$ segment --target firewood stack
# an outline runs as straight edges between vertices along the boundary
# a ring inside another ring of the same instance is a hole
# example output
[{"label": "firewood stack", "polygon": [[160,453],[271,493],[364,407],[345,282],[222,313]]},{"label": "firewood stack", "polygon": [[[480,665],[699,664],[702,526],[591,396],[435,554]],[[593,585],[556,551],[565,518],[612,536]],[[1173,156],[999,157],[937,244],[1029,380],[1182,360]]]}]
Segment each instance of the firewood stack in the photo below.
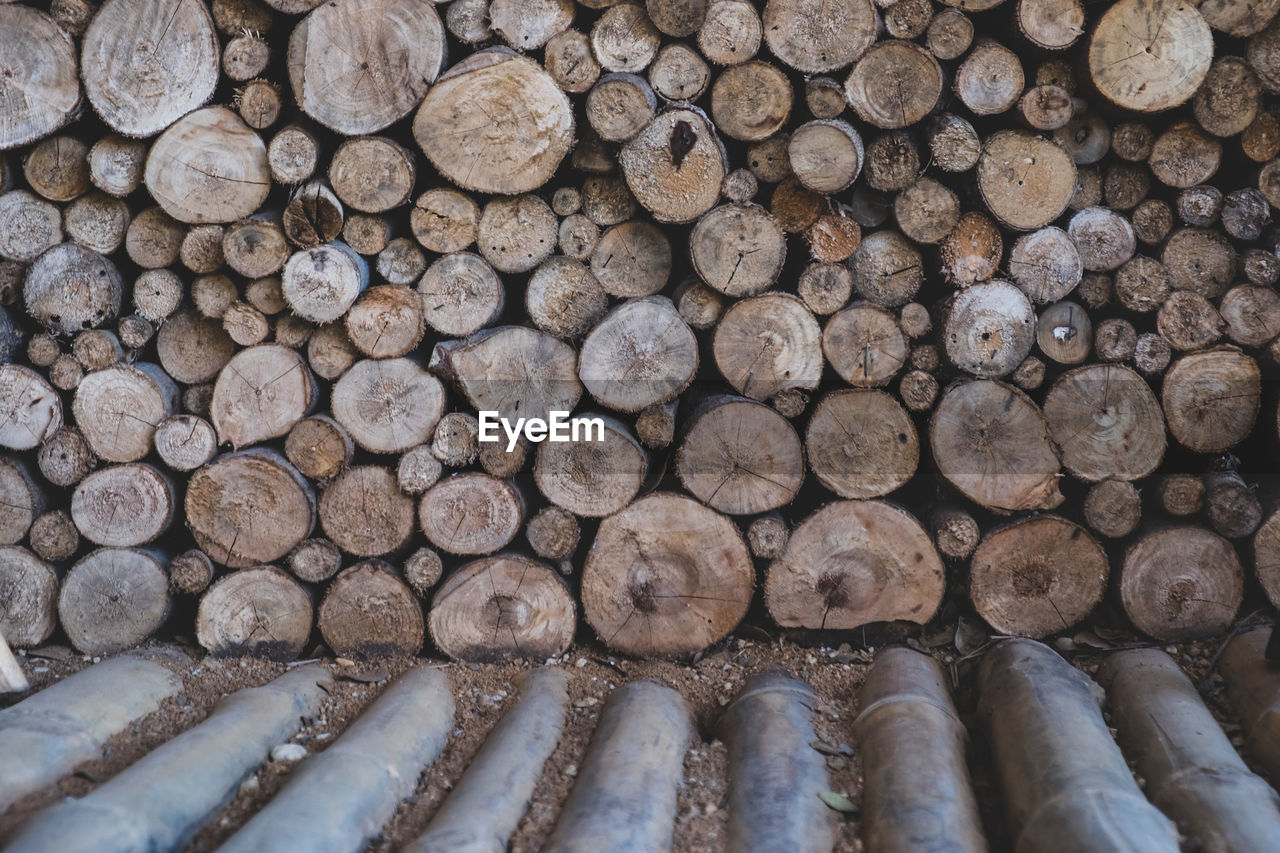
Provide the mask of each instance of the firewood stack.
[{"label": "firewood stack", "polygon": [[[1083,621],[1110,595],[1142,633],[1166,642],[1224,630],[1255,586],[1280,605],[1280,521],[1266,473],[1276,457],[1276,402],[1263,388],[1280,361],[1280,233],[1270,223],[1280,199],[1280,2],[1133,0],[1087,6],[1078,0],[646,0],[332,0],[52,0],[47,8],[0,4],[0,295],[0,631],[15,648],[43,644],[57,630],[86,654],[127,649],[160,630],[194,636],[207,650],[296,657],[320,638],[338,655],[435,649],[457,658],[546,657],[592,635],[622,654],[680,656],[718,642],[747,616],[789,629],[845,630],[883,621],[928,622],[950,594],[1001,633],[1043,638]],[[479,415],[545,419],[556,410],[599,419],[598,441],[480,441]]]}]

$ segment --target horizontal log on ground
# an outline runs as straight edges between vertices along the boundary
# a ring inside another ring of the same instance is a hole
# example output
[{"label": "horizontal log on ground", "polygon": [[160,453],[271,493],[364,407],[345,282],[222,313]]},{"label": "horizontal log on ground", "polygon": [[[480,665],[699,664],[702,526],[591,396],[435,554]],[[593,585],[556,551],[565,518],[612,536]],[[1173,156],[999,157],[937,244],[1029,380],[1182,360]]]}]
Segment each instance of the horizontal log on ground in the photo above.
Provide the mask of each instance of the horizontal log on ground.
[{"label": "horizontal log on ground", "polygon": [[420,774],[442,752],[453,726],[454,702],[444,675],[439,669],[419,667],[399,676],[325,751],[310,757],[293,773],[284,788],[220,848],[231,853],[264,853],[305,849],[311,851],[348,851],[362,848],[392,815],[399,802],[414,791]]},{"label": "horizontal log on ground", "polygon": [[1175,825],[1145,799],[1109,731],[1101,713],[1102,690],[1086,675],[1072,666],[1051,648],[1031,640],[1004,640],[985,654],[979,670],[979,712],[985,725],[1003,795],[1006,818],[1012,837],[1012,849],[1021,852],[1127,850],[1171,853],[1179,850]]},{"label": "horizontal log on ground", "polygon": [[567,702],[567,677],[561,669],[545,668],[532,670],[521,679],[519,703],[504,714],[432,820],[423,834],[405,848],[405,853],[505,853],[510,838],[527,809],[548,758],[555,748],[564,725]]},{"label": "horizontal log on ground", "polygon": [[226,697],[203,722],[163,744],[81,799],[62,802],[39,813],[11,840],[9,851],[120,851],[173,849],[185,843],[233,795],[238,785],[265,759],[270,749],[299,731],[302,717],[316,713],[330,677],[321,666],[311,664],[291,671],[264,686],[242,690]]},{"label": "horizontal log on ground", "polygon": [[1247,767],[1185,673],[1172,658],[1156,648],[1119,651],[1107,659],[1099,673],[1099,681],[1107,691],[1112,720],[1125,753],[1146,782],[1145,792],[1154,804],[1179,825],[1181,833],[1208,851],[1262,850],[1280,836],[1280,795]]},{"label": "horizontal log on ground", "polygon": [[550,853],[586,853],[603,849],[653,853],[670,849],[684,757],[693,731],[688,708],[678,692],[654,680],[633,681],[616,689],[606,702],[576,780],[544,850]]},{"label": "horizontal log on ground", "polygon": [[0,813],[27,794],[52,784],[82,763],[101,757],[102,747],[110,737],[158,708],[163,700],[177,694],[183,685],[179,676],[157,662],[126,656],[101,662],[61,681],[0,712],[0,746],[6,758],[0,777]]},{"label": "horizontal log on ground", "polygon": [[812,720],[815,697],[810,686],[779,671],[769,671],[752,677],[721,716],[716,728],[729,750],[729,845],[739,851],[807,850],[816,853],[831,850],[835,841],[833,814],[818,796],[829,788],[824,756],[810,746],[816,738]]}]

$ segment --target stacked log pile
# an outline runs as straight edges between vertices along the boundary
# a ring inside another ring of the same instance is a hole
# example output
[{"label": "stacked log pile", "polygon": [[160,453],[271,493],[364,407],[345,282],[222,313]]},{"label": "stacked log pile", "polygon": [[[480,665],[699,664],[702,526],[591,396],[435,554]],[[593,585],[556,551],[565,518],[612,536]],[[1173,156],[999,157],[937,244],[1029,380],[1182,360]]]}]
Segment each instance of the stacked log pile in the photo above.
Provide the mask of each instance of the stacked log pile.
[{"label": "stacked log pile", "polygon": [[[589,635],[629,655],[689,655],[723,638],[751,612],[785,629],[847,630],[882,621],[929,622],[949,593],[1000,633],[1042,638],[1083,621],[1110,594],[1145,635],[1171,641],[1222,631],[1256,587],[1280,605],[1280,517],[1267,479],[1277,442],[1276,401],[1263,385],[1280,364],[1280,235],[1270,218],[1280,199],[1280,3],[1125,0],[1097,8],[1072,0],[646,0],[332,0],[52,0],[47,8],[0,4],[0,448],[0,632],[15,648],[42,644],[58,631],[87,654],[130,648],[161,629],[194,636],[206,649],[296,657],[319,636],[338,655],[434,648],[458,658],[553,655]],[[556,411],[596,420],[597,441],[481,441],[480,415],[547,420]]]}]

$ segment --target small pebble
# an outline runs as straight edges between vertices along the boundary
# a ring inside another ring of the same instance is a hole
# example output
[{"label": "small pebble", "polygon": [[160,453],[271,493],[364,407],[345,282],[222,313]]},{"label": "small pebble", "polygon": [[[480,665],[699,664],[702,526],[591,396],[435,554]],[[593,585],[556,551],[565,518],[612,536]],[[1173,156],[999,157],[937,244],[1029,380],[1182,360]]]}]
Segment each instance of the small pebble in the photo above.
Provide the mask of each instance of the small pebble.
[{"label": "small pebble", "polygon": [[245,780],[239,787],[238,792],[241,795],[252,795],[257,793],[260,789],[260,783],[258,777],[254,775]]},{"label": "small pebble", "polygon": [[299,761],[306,757],[307,751],[305,747],[295,743],[288,743],[278,745],[271,750],[270,757],[273,762],[294,762]]}]

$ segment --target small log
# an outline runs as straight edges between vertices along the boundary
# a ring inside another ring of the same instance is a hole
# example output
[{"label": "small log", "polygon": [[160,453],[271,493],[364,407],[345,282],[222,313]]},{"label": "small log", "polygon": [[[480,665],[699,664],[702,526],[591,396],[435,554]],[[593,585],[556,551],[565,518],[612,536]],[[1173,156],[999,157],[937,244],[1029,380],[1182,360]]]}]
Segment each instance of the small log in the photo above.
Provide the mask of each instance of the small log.
[{"label": "small log", "polygon": [[695,409],[686,422],[684,435],[675,458],[675,471],[685,488],[712,508],[731,515],[748,515],[774,509],[792,501],[800,490],[804,477],[804,455],[799,437],[790,423],[769,406],[743,398],[719,395],[708,399]]},{"label": "small log", "polygon": [[1118,364],[1086,366],[1069,372],[1056,380],[1045,398],[1044,413],[1050,435],[1059,449],[1064,467],[1072,474],[1087,482],[1098,482],[1105,479],[1136,480],[1151,474],[1159,465],[1164,455],[1166,442],[1161,407],[1146,382],[1133,370]]},{"label": "small log", "polygon": [[173,520],[175,499],[173,484],[155,468],[144,463],[131,463],[98,469],[80,482],[72,496],[70,510],[77,529],[89,541],[99,545],[118,547],[140,546],[153,541],[167,529]]},{"label": "small log", "polygon": [[58,598],[58,616],[60,625],[73,645],[84,654],[102,655],[115,653],[138,646],[161,627],[169,615],[170,601],[168,576],[160,562],[152,553],[136,549],[100,548],[83,557],[73,565],[64,578]]},{"label": "small log", "polygon": [[99,138],[88,151],[88,177],[98,189],[121,200],[142,185],[142,172],[146,165],[147,147],[145,142],[109,133]]},{"label": "small log", "polygon": [[10,224],[0,236],[0,257],[10,260],[30,263],[63,241],[62,213],[56,205],[22,189],[14,189],[0,195],[0,215]]},{"label": "small log", "polygon": [[985,655],[979,668],[979,712],[987,730],[1005,802],[1012,846],[1019,851],[1094,851],[1102,849],[1128,849],[1167,853],[1179,850],[1176,827],[1145,799],[1107,728],[1101,712],[1102,691],[1086,674],[1072,667],[1051,649],[1035,641],[1018,639],[1001,642]]},{"label": "small log", "polygon": [[[295,27],[289,41],[287,59],[289,77],[296,100],[303,111],[324,126],[348,137],[376,132],[407,116],[417,106],[443,68],[446,50],[443,25],[433,5],[407,3],[402,0],[347,0],[321,4]],[[383,95],[373,99],[362,89],[366,79],[377,80]],[[311,3],[296,11],[307,11]]]},{"label": "small log", "polygon": [[1050,226],[1020,237],[1011,247],[1009,259],[1009,270],[1013,281],[1034,304],[1054,303],[1062,299],[1081,282],[1084,266],[1074,243],[1062,229]]},{"label": "small log", "polygon": [[440,480],[443,467],[432,451],[430,445],[420,445],[402,454],[397,466],[397,480],[400,490],[411,495],[420,495]]},{"label": "small log", "polygon": [[810,746],[816,739],[812,718],[815,697],[811,687],[779,670],[768,670],[752,677],[718,720],[716,727],[729,751],[729,843],[734,850],[760,853],[782,849],[828,851],[835,845],[835,828],[832,813],[818,796],[830,787],[823,755]]},{"label": "small log", "polygon": [[413,500],[399,491],[394,472],[384,467],[365,465],[346,468],[325,488],[319,499],[318,518],[325,535],[345,552],[360,557],[381,556],[406,546],[413,532],[414,508]]},{"label": "small log", "polygon": [[1134,625],[1144,633],[1161,641],[1178,642],[1220,633],[1233,623],[1243,596],[1243,569],[1233,546],[1225,539],[1203,528],[1187,526],[1164,529],[1145,534],[1126,548],[1119,583],[1121,603]]},{"label": "small log", "polygon": [[342,571],[331,583],[317,613],[317,623],[324,640],[336,656],[366,658],[384,655],[415,655],[422,649],[424,626],[421,606],[409,588],[392,567],[383,561],[374,559],[358,563]]},{"label": "small log", "polygon": [[443,416],[436,426],[430,445],[432,454],[445,465],[452,468],[464,468],[475,462],[479,451],[477,418],[465,412],[452,412]]},{"label": "small log", "polygon": [[359,446],[376,453],[394,453],[406,450],[427,440],[444,412],[445,392],[439,381],[407,357],[390,359],[365,359],[351,366],[332,387],[331,406],[335,420],[344,427]]},{"label": "small log", "polygon": [[929,520],[931,531],[939,552],[946,557],[953,559],[967,559],[978,545],[981,537],[981,530],[974,517],[961,508],[953,506],[943,506],[933,512]]},{"label": "small log", "polygon": [[1193,474],[1176,473],[1163,476],[1158,486],[1158,492],[1162,507],[1172,516],[1181,517],[1198,513],[1204,506],[1205,485],[1203,479]]},{"label": "small log", "polygon": [[23,285],[23,293],[27,313],[55,334],[70,335],[83,329],[100,326],[119,315],[123,284],[119,271],[111,261],[98,253],[75,243],[60,243],[42,254],[28,267]]},{"label": "small log", "polygon": [[451,659],[466,661],[490,661],[516,657],[526,660],[542,661],[563,654],[572,642],[576,626],[576,606],[567,586],[554,569],[544,563],[510,554],[485,558],[463,565],[440,585],[433,596],[427,624],[434,645]]},{"label": "small log", "polygon": [[25,548],[14,546],[0,546],[0,602],[0,631],[14,647],[25,648],[38,646],[47,640],[57,625],[56,607],[59,579],[52,567]]},{"label": "small log", "polygon": [[957,59],[967,51],[972,43],[974,35],[974,26],[970,18],[958,9],[951,8],[938,9],[930,20],[926,32],[926,44],[929,50],[937,59],[946,61]]},{"label": "small log", "polygon": [[[301,728],[303,718],[317,714],[331,678],[321,666],[304,666],[290,671],[264,686],[238,691],[225,698],[203,722],[163,744],[79,800],[67,800],[49,808],[27,823],[11,842],[17,851],[63,850],[71,853],[129,849],[129,845],[144,845],[150,849],[171,849],[180,845],[218,812],[272,747],[289,739]],[[173,784],[173,779],[184,779],[184,785]]]},{"label": "small log", "polygon": [[688,108],[678,108],[661,113],[639,134],[624,146],[619,154],[619,162],[630,189],[638,201],[660,222],[690,222],[707,212],[718,200],[723,181],[728,171],[726,155],[712,125],[702,113]]},{"label": "small log", "polygon": [[1244,732],[1246,751],[1274,778],[1280,771],[1280,739],[1276,736],[1280,728],[1280,680],[1276,676],[1274,666],[1268,659],[1266,651],[1276,629],[1272,628],[1245,632],[1230,641],[1222,655],[1220,666],[1229,699]]},{"label": "small log", "polygon": [[[67,487],[72,486],[86,476],[97,461],[80,432],[73,427],[59,427],[51,432],[41,445],[37,454],[37,463],[43,478],[57,486]],[[4,376],[0,372],[0,380]]]},{"label": "small log", "polygon": [[423,667],[410,670],[395,680],[328,749],[308,759],[292,773],[281,791],[222,845],[230,853],[286,853],[301,846],[314,851],[341,851],[361,848],[392,818],[399,803],[413,793],[420,775],[444,750],[453,724],[455,707],[445,675],[436,669]]},{"label": "small log", "polygon": [[763,29],[759,14],[756,8],[743,0],[718,0],[709,6],[697,38],[698,49],[709,61],[717,65],[731,66],[755,55],[761,45]]},{"label": "small log", "polygon": [[[284,234],[291,243],[304,249],[311,249],[335,240],[344,233],[345,211],[341,202],[333,191],[322,182],[312,180],[302,185],[292,192],[282,214],[281,223]],[[273,155],[276,143],[288,130],[273,139],[269,157]],[[273,164],[273,173],[277,167]],[[304,175],[299,180],[306,180]]]},{"label": "small log", "polygon": [[444,853],[451,850],[472,853],[505,853],[508,841],[522,819],[542,775],[544,765],[553,752],[563,729],[568,701],[566,675],[561,669],[535,669],[520,678],[520,702],[504,714],[422,834],[405,848],[405,853]]},{"label": "small log", "polygon": [[[892,39],[877,42],[864,52],[854,65],[845,85],[846,98],[861,119],[876,127],[891,129],[904,127],[920,121],[934,109],[940,99],[944,82],[942,68],[930,53],[910,41]],[[892,80],[894,85],[884,85],[886,80]]]},{"label": "small log", "polygon": [[755,295],[768,288],[777,280],[785,261],[786,249],[784,235],[778,224],[764,208],[754,204],[723,205],[704,215],[695,226],[689,237],[690,253],[694,269],[701,279],[717,291],[736,297]]},{"label": "small log", "polygon": [[217,655],[252,655],[280,661],[294,660],[300,656],[312,632],[312,606],[309,594],[296,580],[275,566],[260,566],[239,571],[223,577],[202,595],[195,622],[196,639],[209,653]]},{"label": "small log", "polygon": [[1123,538],[1135,530],[1141,520],[1142,514],[1141,496],[1137,488],[1130,482],[1121,480],[1104,480],[1091,486],[1083,503],[1083,513],[1087,524],[1101,535],[1113,539]]},{"label": "small log", "polygon": [[[1000,230],[991,218],[978,211],[971,211],[962,215],[956,225],[939,246],[939,258],[944,279],[960,287],[989,282],[995,274],[1003,254],[1004,245]],[[915,274],[922,278],[922,271]]]},{"label": "small log", "polygon": [[970,597],[978,614],[1000,634],[1038,638],[1070,628],[1086,617],[1100,603],[1107,587],[1109,568],[1107,557],[1099,543],[1081,526],[1056,515],[1045,515],[1013,522],[989,532],[973,554],[970,570]]},{"label": "small log", "polygon": [[[821,484],[841,497],[861,499],[883,496],[901,487],[914,475],[919,462],[919,442],[915,427],[904,408],[889,394],[876,390],[842,390],[829,393],[815,407],[805,432],[805,449],[810,469]],[[776,453],[777,443],[748,439],[757,445],[756,452]]]},{"label": "small log", "polygon": [[468,252],[457,252],[440,257],[428,269],[417,286],[417,291],[422,298],[425,321],[440,334],[464,336],[472,334],[493,322],[502,311],[505,299],[502,280],[488,262],[478,255]]},{"label": "small log", "polygon": [[775,66],[760,60],[751,61],[731,66],[721,73],[711,90],[711,114],[719,131],[732,139],[747,142],[760,142],[781,130],[790,116],[793,100],[791,85],[785,74]]},{"label": "small log", "polygon": [[[441,480],[423,495],[418,508],[419,520],[423,533],[431,544],[449,553],[463,555],[491,554],[503,548],[515,538],[524,520],[524,503],[520,494],[511,483],[480,472],[469,472]],[[412,510],[409,527],[405,532],[405,539],[412,531]]]},{"label": "small log", "polygon": [[1199,14],[1192,14],[1193,9],[1164,0],[1152,6],[1133,0],[1125,0],[1108,9],[1098,21],[1090,38],[1087,56],[1090,81],[1102,95],[1117,106],[1140,113],[1161,112],[1189,101],[1207,76],[1213,54],[1212,32]]},{"label": "small log", "polygon": [[586,853],[603,849],[628,850],[637,853],[658,853],[671,847],[683,761],[693,731],[689,709],[677,691],[652,679],[629,682],[613,692],[604,706],[577,779],[544,849],[549,853]]},{"label": "small log", "polygon": [[409,221],[414,238],[429,251],[445,254],[463,251],[475,241],[480,211],[475,201],[465,194],[447,187],[436,187],[426,191],[414,202]]},{"label": "small log", "polygon": [[581,337],[597,323],[608,307],[608,297],[599,280],[582,262],[566,257],[553,257],[542,263],[529,279],[525,292],[525,309],[530,318],[539,329],[561,338],[570,339]]},{"label": "small log", "polygon": [[[173,218],[186,223],[225,223],[248,217],[262,205],[271,186],[265,143],[236,114],[223,107],[207,107],[187,114],[168,127],[152,146],[148,154],[145,175],[146,186],[159,205]],[[119,4],[131,0],[113,0]]]},{"label": "small log", "polygon": [[1171,288],[1178,290],[1191,290],[1209,299],[1221,297],[1235,281],[1238,271],[1238,256],[1230,241],[1219,231],[1200,228],[1184,228],[1172,233],[1165,245],[1160,259],[1168,271]]},{"label": "small log", "polygon": [[315,415],[298,421],[289,432],[285,444],[285,456],[306,477],[319,481],[327,481],[338,475],[351,461],[354,454],[355,446],[348,431],[339,423],[326,415]]},{"label": "small log", "polygon": [[924,280],[924,265],[919,251],[897,231],[885,229],[867,235],[861,242],[849,262],[853,275],[853,287],[862,298],[882,307],[899,307],[914,298]]},{"label": "small log", "polygon": [[784,552],[790,533],[789,527],[778,513],[770,513],[759,517],[752,521],[747,532],[748,545],[753,556],[760,559],[774,560]]},{"label": "small log", "polygon": [[[546,70],[561,89],[570,93],[581,93],[590,89],[601,73],[601,68],[592,51],[590,42],[586,35],[576,29],[564,29],[550,38],[545,45],[543,62]],[[660,54],[653,64],[658,65],[662,59]],[[655,89],[659,89],[657,83],[651,79]]]},{"label": "small log", "polygon": [[[427,157],[442,176],[466,190],[487,193],[516,194],[535,190],[551,177],[570,148],[573,137],[573,118],[569,100],[542,67],[532,60],[503,49],[490,49],[473,54],[447,70],[427,93],[412,123],[414,136]],[[512,110],[513,103],[524,105],[521,110]],[[477,124],[476,116],[487,117]]]},{"label": "small log", "polygon": [[0,53],[14,73],[0,87],[0,95],[11,107],[10,117],[0,134],[0,150],[10,150],[42,139],[62,127],[80,111],[81,95],[78,77],[78,51],[70,36],[45,12],[24,5],[6,5],[0,11],[0,31],[6,34],[0,45]]},{"label": "small log", "polygon": [[341,567],[342,557],[340,550],[330,540],[322,538],[303,539],[287,556],[287,564],[290,571],[301,580],[311,583],[320,583],[335,575]]},{"label": "small log", "polygon": [[982,198],[991,214],[1009,228],[1028,231],[1043,228],[1062,214],[1071,198],[1076,182],[1076,168],[1067,152],[1048,140],[1022,131],[1002,130],[987,138],[977,166],[976,179]]},{"label": "small log", "polygon": [[1243,347],[1256,348],[1265,346],[1280,335],[1280,296],[1269,286],[1249,285],[1242,284],[1231,288],[1222,298],[1217,308],[1226,326],[1226,334],[1231,341]]},{"label": "small log", "polygon": [[697,340],[666,297],[642,297],[625,302],[610,312],[584,339],[579,362],[578,373],[584,386],[600,404],[616,411],[634,413],[676,397],[692,382],[698,366]]},{"label": "small log", "polygon": [[156,352],[159,363],[171,378],[188,386],[213,381],[236,353],[237,347],[219,322],[202,317],[191,309],[172,314],[158,329],[156,341]]},{"label": "small log", "polygon": [[0,458],[0,545],[14,545],[19,543],[27,534],[33,523],[46,508],[46,495],[26,464],[18,459]]},{"label": "small log", "polygon": [[531,270],[551,255],[557,239],[557,219],[549,205],[536,195],[520,195],[510,198],[496,198],[484,206],[477,227],[477,245],[483,257],[498,271],[508,273],[522,273]]},{"label": "small log", "polygon": [[942,562],[923,526],[905,510],[881,501],[837,501],[815,512],[793,530],[784,554],[769,566],[764,589],[765,603],[776,624],[786,627],[846,630],[874,622],[902,620],[922,624],[930,620],[942,601],[944,572]]},{"label": "small log", "polygon": [[1264,515],[1261,503],[1253,490],[1235,470],[1212,470],[1205,478],[1206,488],[1205,500],[1209,522],[1215,531],[1228,539],[1239,539],[1252,535],[1262,522]]},{"label": "small log", "polygon": [[854,723],[864,769],[863,812],[863,841],[867,848],[886,853],[909,853],[923,848],[956,853],[983,853],[988,849],[965,757],[967,732],[955,707],[941,667],[931,658],[903,647],[886,647],[878,652],[858,696],[859,713]]},{"label": "small log", "polygon": [[965,288],[950,301],[942,331],[947,358],[964,372],[983,378],[995,378],[1008,375],[1029,355],[1036,338],[1036,314],[1023,290],[1005,281],[995,280]]},{"label": "small log", "polygon": [[1200,843],[1205,850],[1262,849],[1280,834],[1280,796],[1246,766],[1186,675],[1170,657],[1157,649],[1133,649],[1110,655],[1099,672],[1099,682],[1107,689],[1112,719],[1127,757],[1146,781],[1146,793],[1154,804],[1178,823],[1181,834]]},{"label": "small log", "polygon": [[1064,500],[1058,488],[1060,462],[1042,412],[1025,394],[1005,384],[985,379],[957,383],[945,391],[930,422],[930,444],[941,475],[963,494],[981,505],[999,510],[1052,509]]},{"label": "small log", "polygon": [[816,320],[800,300],[789,294],[771,293],[734,302],[719,320],[713,337],[712,348],[716,365],[724,377],[740,393],[753,399],[768,400],[790,389],[812,390],[817,387],[822,373],[821,333]]},{"label": "small log", "polygon": [[342,317],[369,283],[368,263],[345,243],[335,241],[296,253],[289,258],[282,273],[282,294],[294,314],[316,323],[329,323]]},{"label": "small log", "polygon": [[957,96],[973,115],[982,116],[995,115],[1006,112],[1013,107],[1024,89],[1024,78],[1021,63],[1016,54],[1004,46],[994,41],[983,39],[973,48],[956,70],[954,88]]},{"label": "small log", "polygon": [[198,546],[217,562],[232,568],[243,568],[272,562],[282,558],[312,532],[316,517],[315,493],[300,473],[274,450],[252,449],[222,456],[194,473],[188,482],[184,503],[186,523]]},{"label": "small log", "polygon": [[209,585],[213,578],[214,572],[213,562],[202,550],[193,549],[173,558],[170,562],[168,568],[170,583],[172,592],[188,595],[196,595],[202,593]]},{"label": "small log", "polygon": [[538,511],[526,524],[525,535],[531,547],[538,556],[550,561],[562,561],[569,558],[579,543],[581,536],[581,530],[577,517],[567,511],[556,506],[548,506]]},{"label": "small log", "polygon": [[1200,453],[1222,452],[1240,442],[1252,431],[1260,405],[1260,372],[1255,361],[1235,348],[1221,347],[1183,356],[1168,369],[1162,388],[1162,401],[1170,433],[1184,447]]},{"label": "small log", "polygon": [[[641,490],[648,475],[649,455],[626,424],[608,415],[583,414],[576,417],[585,429],[585,439],[565,442],[543,442],[536,451],[533,474],[538,490],[553,504],[578,516],[603,517],[626,507]],[[600,435],[590,424],[596,417],[604,424]],[[505,444],[509,439],[500,435],[497,441]],[[447,529],[449,525],[442,521],[441,530]]]},{"label": "small log", "polygon": [[156,425],[177,412],[178,394],[176,385],[157,365],[138,362],[134,366],[116,365],[88,375],[79,384],[72,406],[76,421],[90,449],[103,460],[114,462],[131,462],[142,458],[150,452]]},{"label": "small log", "polygon": [[1080,364],[1088,357],[1092,342],[1093,330],[1087,312],[1078,304],[1065,300],[1046,306],[1037,317],[1036,344],[1045,356],[1055,362],[1068,365]]},{"label": "small log", "polygon": [[52,562],[59,562],[71,558],[79,548],[80,542],[79,534],[69,512],[65,510],[52,510],[36,518],[32,524],[28,535],[30,547],[41,559]]},{"label": "small log", "polygon": [[[83,763],[100,758],[108,739],[157,709],[162,701],[182,691],[182,678],[158,663],[131,656],[123,656],[96,664],[56,682],[0,713],[0,747],[12,763],[0,785],[0,814],[27,794],[49,787]],[[51,728],[46,721],[57,718],[60,724]]]},{"label": "small log", "polygon": [[581,593],[584,615],[602,641],[625,654],[668,657],[691,654],[724,637],[745,616],[754,583],[754,571],[742,536],[730,520],[690,498],[660,492],[645,496],[602,521],[583,568]]},{"label": "small log", "polygon": [[286,435],[315,405],[317,394],[316,383],[304,360],[295,350],[275,344],[264,344],[243,350],[233,357],[219,374],[210,407],[210,416],[220,444],[229,443],[236,449]]},{"label": "small log", "polygon": [[518,417],[547,419],[551,410],[572,411],[580,398],[583,388],[578,378],[578,358],[572,347],[552,336],[535,330],[517,326],[504,326],[480,332],[462,341],[447,341],[436,344],[431,355],[430,370],[456,384],[464,397],[475,410],[497,411],[499,415],[512,421]]}]

